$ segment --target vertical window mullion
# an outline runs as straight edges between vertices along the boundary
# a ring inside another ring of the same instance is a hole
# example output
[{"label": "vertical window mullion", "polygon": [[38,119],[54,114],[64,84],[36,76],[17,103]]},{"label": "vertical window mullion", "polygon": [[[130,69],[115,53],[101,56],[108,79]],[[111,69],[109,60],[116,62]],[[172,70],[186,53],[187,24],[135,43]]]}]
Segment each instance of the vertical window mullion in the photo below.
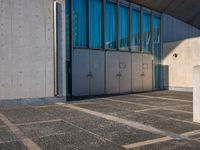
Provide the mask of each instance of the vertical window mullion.
[{"label": "vertical window mullion", "polygon": [[90,48],[90,38],[91,40],[90,33],[90,0],[87,0],[87,47]]},{"label": "vertical window mullion", "polygon": [[141,6],[140,11],[140,51],[143,51],[143,9]]}]

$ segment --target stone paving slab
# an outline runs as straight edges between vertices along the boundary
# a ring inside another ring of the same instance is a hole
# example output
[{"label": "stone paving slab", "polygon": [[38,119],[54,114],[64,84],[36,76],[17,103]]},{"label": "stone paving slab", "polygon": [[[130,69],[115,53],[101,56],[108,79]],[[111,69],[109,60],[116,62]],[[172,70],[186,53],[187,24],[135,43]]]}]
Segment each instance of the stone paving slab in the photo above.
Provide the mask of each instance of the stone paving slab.
[{"label": "stone paving slab", "polygon": [[4,122],[3,124],[2,120],[0,120],[0,126],[4,126]]},{"label": "stone paving slab", "polygon": [[156,92],[151,92],[141,93],[142,95],[146,95],[160,97],[166,97],[179,99],[190,100],[192,101],[192,92],[185,92],[171,91],[154,91]]},{"label": "stone paving slab", "polygon": [[22,107],[22,108],[6,109],[0,110],[0,112],[2,112],[11,122],[15,124],[31,122],[40,121],[49,120],[58,119],[58,116],[52,116],[48,114],[44,113],[41,112],[33,108],[29,107]]},{"label": "stone paving slab", "polygon": [[156,98],[152,98],[138,99],[133,98],[130,96],[124,96],[122,97],[112,97],[112,99],[114,99],[124,101],[136,103],[148,105],[153,106],[165,107],[170,106],[179,106],[180,104],[182,105],[186,105],[190,104],[189,105],[191,104],[187,102],[174,101],[166,100]]},{"label": "stone paving slab", "polygon": [[18,141],[14,142],[2,143],[0,145],[0,149],[3,150],[28,150],[28,148],[20,142],[16,142]]},{"label": "stone paving slab", "polygon": [[190,137],[190,138],[195,139],[200,141],[200,132],[199,134],[191,136]]},{"label": "stone paving slab", "polygon": [[112,141],[121,145],[124,145],[136,142],[141,142],[145,140],[149,140],[162,137],[163,136],[155,134],[145,131],[144,131],[130,127],[123,125],[117,125],[119,126],[115,126],[107,128],[99,128],[91,130],[90,131],[101,136],[106,138]]},{"label": "stone paving slab", "polygon": [[42,150],[82,150],[125,150],[125,149],[118,145],[113,143],[97,137],[91,134],[85,132],[81,132],[78,134],[70,134],[58,135],[40,138],[34,139],[32,140],[36,143],[42,148]]},{"label": "stone paving slab", "polygon": [[150,115],[149,114],[137,113],[126,113],[128,114],[124,114],[117,116],[128,120],[130,120],[148,125],[155,127],[159,129],[164,129],[162,130],[170,131],[176,133],[183,133],[195,130],[200,130],[200,125],[178,121],[166,118],[159,117]]},{"label": "stone paving slab", "polygon": [[0,128],[0,143],[4,142],[17,140],[15,136],[8,128],[4,127],[5,128]]},{"label": "stone paving slab", "polygon": [[183,140],[169,140],[171,141],[164,142],[148,145],[135,148],[129,149],[132,150],[199,150],[200,148],[200,142],[193,141]]},{"label": "stone paving slab", "polygon": [[169,110],[157,109],[159,110],[150,110],[143,112],[146,113],[156,115],[160,115],[165,117],[178,119],[187,121],[191,121],[191,123],[193,119],[193,115],[188,113],[181,112]]},{"label": "stone paving slab", "polygon": [[[93,103],[90,103],[87,105],[92,104],[90,105],[104,106],[115,107],[116,109],[132,111],[136,111],[150,108],[152,107],[138,105],[132,104],[128,104],[115,101],[113,101],[102,99],[102,100],[101,102],[101,98],[100,100],[93,101]],[[75,105],[81,105],[79,106],[84,105],[88,103],[84,103],[78,104],[80,103],[75,103]]]},{"label": "stone paving slab", "polygon": [[23,125],[18,126],[20,129],[25,135],[26,136],[30,138],[36,138],[40,137],[53,135],[60,134],[65,134],[69,135],[74,134],[79,134],[81,132],[79,128],[73,126],[66,123],[62,121],[57,121],[59,122],[40,123],[31,125]]},{"label": "stone paving slab", "polygon": [[193,108],[192,103],[190,106],[185,106],[175,107],[171,106],[173,107],[170,107],[178,110],[181,110],[191,112],[193,112]]}]

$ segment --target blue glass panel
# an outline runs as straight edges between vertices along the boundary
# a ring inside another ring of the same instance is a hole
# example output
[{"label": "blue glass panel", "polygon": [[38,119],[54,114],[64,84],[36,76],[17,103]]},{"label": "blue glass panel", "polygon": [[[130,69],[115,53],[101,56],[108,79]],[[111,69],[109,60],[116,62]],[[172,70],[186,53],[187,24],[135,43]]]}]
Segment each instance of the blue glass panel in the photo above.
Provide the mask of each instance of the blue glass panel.
[{"label": "blue glass panel", "polygon": [[106,34],[105,32],[106,36],[106,48],[108,48],[115,49],[116,47],[117,42],[116,31],[116,22],[117,24],[116,19],[116,4],[109,2],[107,2],[106,5]]},{"label": "blue glass panel", "polygon": [[151,37],[151,31],[150,33],[151,29],[151,15],[147,13],[144,13],[143,16],[143,51],[146,52],[150,52],[151,50],[151,43],[150,45]]},{"label": "blue glass panel", "polygon": [[129,33],[128,33],[129,31],[129,12],[128,14],[129,10],[128,7],[122,6],[120,6],[120,49],[124,50],[128,50],[128,41],[129,37],[128,39]]},{"label": "blue glass panel", "polygon": [[157,62],[158,60],[158,63],[161,59],[161,22],[160,17],[154,16],[153,23],[153,41],[154,51],[154,55]]},{"label": "blue glass panel", "polygon": [[134,10],[133,8],[132,13],[132,26],[131,41],[131,50],[134,51],[140,51],[140,41],[141,43],[140,36],[140,23],[141,25],[140,20],[140,11]]},{"label": "blue glass panel", "polygon": [[73,43],[75,47],[86,47],[87,45],[87,0],[73,0]]},{"label": "blue glass panel", "polygon": [[90,0],[90,47],[93,48],[102,48],[102,13],[103,15],[102,10],[102,0]]},{"label": "blue glass panel", "polygon": [[161,18],[156,16],[154,16],[153,21],[153,40],[154,56],[155,70],[154,75],[155,73],[155,88],[158,89],[161,87]]}]

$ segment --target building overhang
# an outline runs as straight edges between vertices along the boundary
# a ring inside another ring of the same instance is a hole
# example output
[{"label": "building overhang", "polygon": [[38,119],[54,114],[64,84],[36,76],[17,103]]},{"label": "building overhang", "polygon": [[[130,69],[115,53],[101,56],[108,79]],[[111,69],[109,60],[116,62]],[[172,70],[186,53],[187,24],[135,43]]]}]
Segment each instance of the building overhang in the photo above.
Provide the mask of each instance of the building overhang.
[{"label": "building overhang", "polygon": [[160,12],[163,13],[165,13],[172,16],[189,24],[200,29],[200,4],[199,0],[128,0],[130,1],[137,4],[147,7]]}]

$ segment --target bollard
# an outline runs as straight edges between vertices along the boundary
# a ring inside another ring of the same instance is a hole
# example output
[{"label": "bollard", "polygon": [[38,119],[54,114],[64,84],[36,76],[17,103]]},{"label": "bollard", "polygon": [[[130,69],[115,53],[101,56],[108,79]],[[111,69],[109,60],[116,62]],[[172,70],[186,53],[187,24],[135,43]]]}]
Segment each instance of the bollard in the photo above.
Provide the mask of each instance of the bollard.
[{"label": "bollard", "polygon": [[199,123],[200,123],[200,66],[195,66],[193,69],[193,121]]}]

